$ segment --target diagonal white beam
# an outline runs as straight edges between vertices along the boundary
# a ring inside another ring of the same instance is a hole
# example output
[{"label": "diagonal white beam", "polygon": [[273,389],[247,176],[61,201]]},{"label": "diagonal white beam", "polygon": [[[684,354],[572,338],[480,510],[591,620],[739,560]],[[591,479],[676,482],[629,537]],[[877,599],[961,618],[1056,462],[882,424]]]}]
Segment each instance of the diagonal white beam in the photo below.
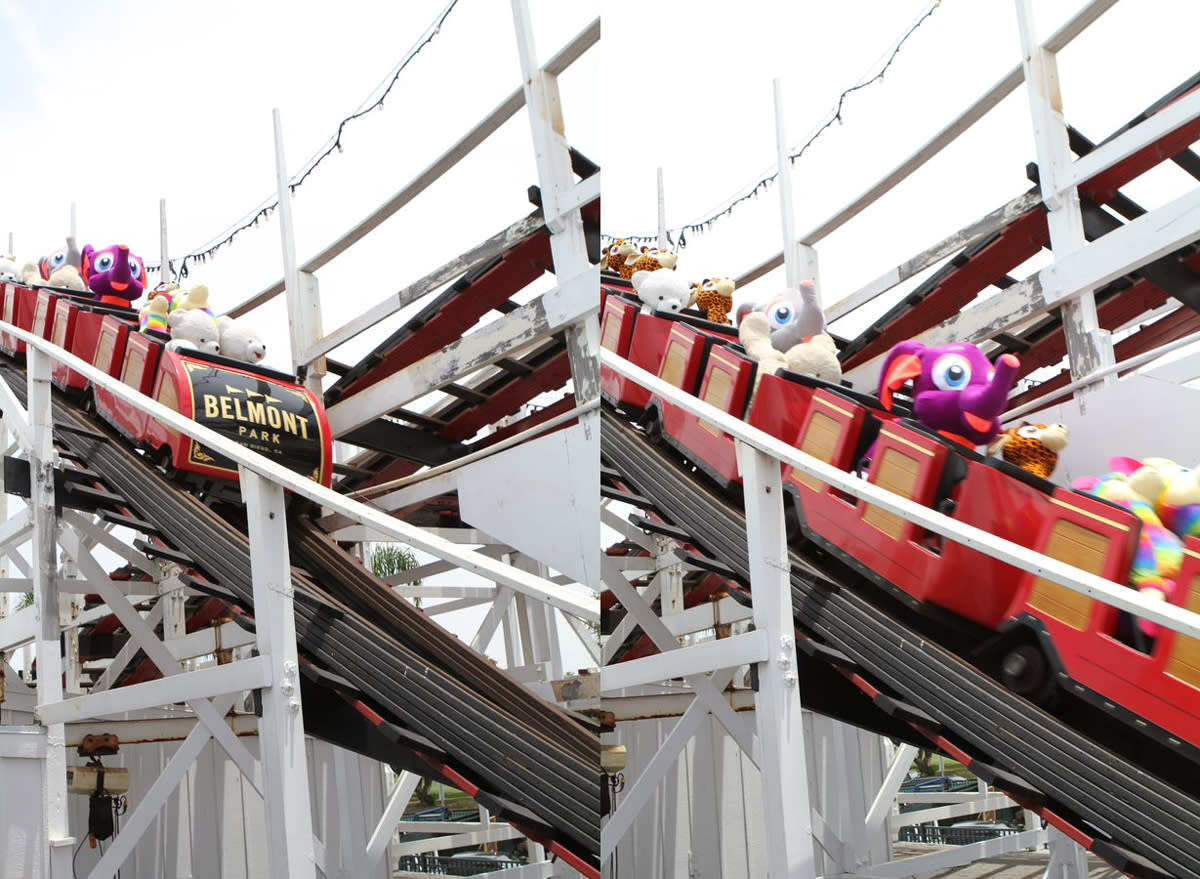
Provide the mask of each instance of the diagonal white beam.
[{"label": "diagonal white beam", "polygon": [[373,867],[379,865],[396,828],[421,778],[417,773],[405,771],[397,778],[384,810],[371,835],[366,847],[367,867]]},{"label": "diagonal white beam", "polygon": [[12,648],[33,641],[38,631],[38,616],[35,608],[30,605],[0,620],[0,651],[6,651]]},{"label": "diagonal white beam", "polygon": [[[602,576],[604,583],[616,596],[628,613],[636,617],[643,630],[664,654],[681,649],[677,639],[618,570],[611,564],[611,558],[605,555],[601,557]],[[714,715],[737,742],[749,759],[757,765],[754,755],[754,741],[752,733],[732,709],[722,692],[724,685],[716,686],[713,679],[702,673],[689,676],[687,680],[700,702]],[[616,666],[605,666],[601,672],[602,687],[607,688],[605,684],[609,669]],[[660,681],[667,676],[659,676]]]},{"label": "diagonal white beam", "polygon": [[768,654],[764,632],[751,631],[726,638],[716,639],[642,658],[605,666],[602,673],[602,691],[610,692],[679,677],[693,677],[715,669],[730,668],[765,661]]},{"label": "diagonal white beam", "polygon": [[[130,603],[109,581],[107,574],[92,555],[83,548],[76,533],[68,529],[60,534],[60,544],[69,557],[78,565],[80,571],[92,584],[134,640],[138,641],[147,655],[166,677],[179,674],[183,668]],[[223,718],[215,712],[207,699],[197,698],[189,703],[195,713],[238,766],[251,784],[261,792],[256,760],[224,723]]]},{"label": "diagonal white beam", "polygon": [[562,283],[501,318],[497,319],[328,409],[327,414],[332,434],[336,439],[461,377],[493,363],[577,320],[600,306],[592,285]]},{"label": "diagonal white beam", "polygon": [[902,744],[896,750],[880,788],[868,811],[865,822],[868,834],[881,827],[890,810],[891,805],[918,751],[917,747],[907,744]]},{"label": "diagonal white beam", "polygon": [[[110,664],[96,681],[91,688],[92,693],[102,692],[110,688],[141,648],[137,639],[131,637],[119,651]],[[162,621],[164,602],[160,599],[149,612],[146,620],[147,626],[153,630]]]},{"label": "diagonal white beam", "polygon": [[379,303],[371,307],[339,328],[327,334],[302,355],[302,362],[308,362],[339,347],[435,289],[457,278],[510,249],[544,227],[544,222],[540,215],[531,215],[520,220]]},{"label": "diagonal white beam", "polygon": [[70,525],[93,541],[118,555],[157,581],[161,571],[155,563],[120,539],[96,524],[88,517],[74,510],[64,509],[62,515],[63,521]]},{"label": "diagonal white beam", "polygon": [[14,393],[6,382],[0,382],[0,410],[3,414],[6,428],[14,433],[16,444],[23,450],[31,449],[32,437],[28,420],[28,414],[25,408],[17,399]]},{"label": "diagonal white beam", "polygon": [[[195,439],[208,448],[225,456],[247,470],[262,476],[299,496],[305,497],[328,509],[330,513],[364,525],[382,535],[381,539],[403,542],[418,551],[455,562],[460,568],[554,606],[565,612],[593,622],[600,621],[597,599],[580,590],[567,588],[463,548],[434,529],[419,528],[349,499],[269,459],[143,395],[79,358],[20,328],[3,323],[3,329],[36,350],[52,351],[56,359],[124,402],[144,411],[163,425]],[[466,536],[476,543],[490,542],[469,532]],[[598,300],[590,307],[598,308]]]},{"label": "diagonal white beam", "polygon": [[[39,719],[45,724],[76,722],[93,717],[99,717],[186,701],[194,707],[201,702],[208,704],[207,713],[215,713],[207,697],[214,694],[224,694],[271,686],[270,664],[265,657],[257,656],[231,663],[172,675],[166,677],[40,706],[37,712]],[[216,725],[232,735],[221,716],[217,715]]]},{"label": "diagonal white beam", "polygon": [[[133,813],[122,822],[121,831],[111,842],[108,849],[88,875],[90,879],[112,879],[151,824],[159,815],[168,798],[211,738],[209,731],[200,724],[196,725],[146,792],[141,796]],[[233,704],[235,697],[227,696],[218,697],[213,706],[222,716]]]}]

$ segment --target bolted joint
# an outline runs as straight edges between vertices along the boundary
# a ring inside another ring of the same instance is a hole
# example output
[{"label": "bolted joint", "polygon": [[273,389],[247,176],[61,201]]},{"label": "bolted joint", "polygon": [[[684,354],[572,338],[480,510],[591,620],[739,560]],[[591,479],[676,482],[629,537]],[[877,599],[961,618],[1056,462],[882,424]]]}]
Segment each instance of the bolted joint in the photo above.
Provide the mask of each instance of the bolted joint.
[{"label": "bolted joint", "polygon": [[298,699],[293,698],[289,700],[288,705],[289,710],[294,714],[298,714],[300,710],[301,705]]}]

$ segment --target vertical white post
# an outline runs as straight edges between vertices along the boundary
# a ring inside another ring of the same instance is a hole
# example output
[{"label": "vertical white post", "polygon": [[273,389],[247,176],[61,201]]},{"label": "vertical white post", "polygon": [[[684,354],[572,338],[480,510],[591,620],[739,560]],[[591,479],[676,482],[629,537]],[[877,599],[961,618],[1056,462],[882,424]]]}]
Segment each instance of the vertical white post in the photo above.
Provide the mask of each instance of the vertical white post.
[{"label": "vertical white post", "polygon": [[[1023,68],[1030,105],[1042,197],[1048,211],[1047,219],[1055,262],[1084,247],[1086,243],[1077,186],[1065,182],[1072,163],[1055,54],[1044,49],[1036,39],[1031,0],[1015,0],[1023,57]],[[1116,363],[1111,334],[1100,327],[1093,291],[1087,290],[1073,302],[1065,303],[1061,308],[1072,377],[1078,379]],[[1105,383],[1116,382],[1116,373],[1105,379]],[[1076,391],[1079,400],[1085,390]]]},{"label": "vertical white post", "polygon": [[1050,857],[1043,879],[1087,879],[1090,871],[1085,850],[1069,837],[1053,826],[1048,826],[1047,831],[1047,845]]},{"label": "vertical white post", "polygon": [[15,257],[14,242],[14,236],[11,230],[8,234],[8,245],[7,254],[11,257]]},{"label": "vertical white post", "polygon": [[[581,214],[577,207],[563,213],[561,206],[564,197],[574,184],[556,76],[545,73],[538,64],[527,0],[511,0],[524,86],[524,95],[535,151],[543,215],[549,230],[552,256],[559,285],[585,284],[598,291],[599,268],[589,264]],[[597,294],[597,311],[565,329],[576,400],[583,404],[599,397],[599,298]],[[580,417],[580,422],[591,435],[598,436],[599,412],[595,410]]]},{"label": "vertical white post", "polygon": [[797,288],[800,280],[796,249],[796,237],[790,165],[783,109],[781,83],[778,78],[773,81],[778,173],[786,284],[788,288]]},{"label": "vertical white post", "polygon": [[69,234],[72,241],[76,238],[76,202],[71,202],[70,207],[70,229]]},{"label": "vertical white post", "polygon": [[665,212],[665,198],[664,175],[663,169],[660,165],[657,169],[657,192],[658,214],[658,248],[661,250],[667,247]]},{"label": "vertical white post", "polygon": [[818,305],[822,302],[815,248],[797,240],[794,212],[794,202],[791,171],[783,109],[781,82],[776,78],[773,82],[776,123],[777,158],[779,173],[778,179],[781,205],[783,244],[786,284],[790,288],[797,289],[800,282],[807,279],[815,281]]},{"label": "vertical white post", "polygon": [[[50,379],[51,363],[46,355],[30,346],[27,353],[28,396],[27,408],[32,437],[30,464],[32,479],[31,501],[33,508],[33,586],[37,627],[37,703],[39,708],[63,701],[63,667],[60,644],[59,603],[57,583],[57,527],[54,486],[55,458],[53,447]],[[57,723],[46,726],[46,753],[43,763],[43,827],[47,849],[43,874],[50,879],[65,879],[70,873],[71,847],[75,840],[69,836],[66,783],[65,724]]]},{"label": "vertical white post", "polygon": [[259,724],[260,751],[263,777],[270,879],[315,879],[315,862],[294,613],[283,488],[242,467],[241,489],[246,505],[258,647],[261,654],[270,658],[273,684],[262,691],[263,715]]},{"label": "vertical white post", "polygon": [[169,255],[167,233],[167,219],[165,203],[165,198],[160,198],[160,252],[161,256],[160,261],[160,282],[167,283],[172,280],[171,273],[169,266]]},{"label": "vertical white post", "polygon": [[799,691],[782,489],[778,462],[749,446],[737,443],[738,464],[744,480],[744,502],[749,543],[749,571],[754,597],[753,620],[757,629],[766,633],[768,660],[758,664],[759,689],[755,702],[764,801],[765,837],[768,842],[767,862],[771,879],[814,879],[816,872],[803,726]]},{"label": "vertical white post", "polygon": [[[315,342],[319,341],[322,332],[318,289],[312,275],[300,272],[295,254],[294,231],[289,183],[284,151],[280,111],[275,107],[273,113],[278,203],[284,270],[285,288],[293,370],[299,373],[303,366],[308,371],[307,353]],[[316,393],[321,393],[319,376],[307,376],[305,384]]]}]

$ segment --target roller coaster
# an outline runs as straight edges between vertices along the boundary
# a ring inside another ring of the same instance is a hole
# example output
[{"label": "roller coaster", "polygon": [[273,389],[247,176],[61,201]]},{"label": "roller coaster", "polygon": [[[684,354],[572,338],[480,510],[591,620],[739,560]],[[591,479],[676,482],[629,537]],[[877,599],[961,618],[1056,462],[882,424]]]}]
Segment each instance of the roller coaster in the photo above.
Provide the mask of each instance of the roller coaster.
[{"label": "roller coaster", "polygon": [[[1054,832],[1130,876],[1183,878],[1200,872],[1200,836],[1194,824],[1200,793],[1200,678],[1195,677],[1200,543],[1188,539],[1179,591],[1166,606],[1144,601],[1126,585],[1141,524],[1129,511],[1032,474],[930,430],[904,405],[874,396],[889,348],[908,337],[933,345],[964,339],[985,346],[990,358],[1017,355],[1022,379],[1070,354],[1074,370],[1031,383],[1010,400],[1011,413],[1060,412],[1072,392],[1140,365],[1190,340],[1196,327],[1196,226],[1154,243],[1145,211],[1120,191],[1129,181],[1168,160],[1200,179],[1192,145],[1200,135],[1200,82],[1194,76],[1097,146],[1072,129],[1063,144],[1096,161],[1078,172],[1079,220],[1099,264],[1125,243],[1140,251],[1122,264],[1082,268],[1071,290],[1055,289],[1052,270],[1020,280],[1009,273],[1059,236],[1062,210],[1031,165],[1034,189],[826,311],[838,318],[926,267],[947,262],[856,337],[837,339],[846,381],[837,384],[786,371],[761,373],[732,326],[710,323],[699,312],[655,313],[615,274],[602,278],[603,498],[635,513],[605,520],[626,539],[608,550],[605,693],[630,727],[682,714],[652,759],[640,754],[632,788],[616,801],[605,825],[602,854],[656,876],[670,848],[646,848],[638,811],[682,802],[677,781],[655,791],[706,714],[761,769],[767,861],[773,875],[916,876],[981,856],[987,849],[884,863],[864,856],[864,836],[883,826],[886,792],[908,766],[892,765],[878,798],[847,826],[809,804],[807,773],[789,750],[805,740],[795,715],[800,706],[953,758]],[[1080,370],[1075,358],[1085,345],[1069,312],[1051,308],[1092,288],[1100,329],[1135,328],[1116,344],[1117,366]],[[1046,841],[1045,831],[1025,824],[1024,840],[996,845],[995,852]],[[786,251],[741,276],[750,281],[793,258]],[[736,711],[751,705],[758,714],[754,743]],[[1039,164],[1065,166],[1071,157],[1039,151]],[[1162,211],[1193,211],[1195,191]],[[797,843],[783,838],[797,823],[813,832]],[[713,856],[715,844],[692,836],[691,846]],[[825,235],[862,205],[820,227]],[[1142,622],[1159,628],[1153,639],[1141,637]],[[649,572],[631,585],[621,570]]]}]

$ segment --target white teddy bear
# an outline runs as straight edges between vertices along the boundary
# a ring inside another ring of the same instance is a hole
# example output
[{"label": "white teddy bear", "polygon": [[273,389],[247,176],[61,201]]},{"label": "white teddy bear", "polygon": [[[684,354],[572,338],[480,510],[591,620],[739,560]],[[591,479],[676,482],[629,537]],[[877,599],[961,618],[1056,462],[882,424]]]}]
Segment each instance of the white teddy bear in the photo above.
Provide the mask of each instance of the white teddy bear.
[{"label": "white teddy bear", "polygon": [[168,324],[172,338],[167,346],[169,350],[176,351],[194,349],[213,354],[221,353],[219,329],[215,318],[199,309],[175,310],[168,316]]},{"label": "white teddy bear", "polygon": [[220,334],[220,346],[222,354],[233,359],[255,364],[261,362],[265,356],[266,346],[257,330],[223,314],[217,321]]},{"label": "white teddy bear", "polygon": [[630,280],[638,296],[644,304],[644,311],[678,312],[692,304],[693,292],[688,283],[672,269],[664,269],[652,271],[641,271],[634,273]]}]

